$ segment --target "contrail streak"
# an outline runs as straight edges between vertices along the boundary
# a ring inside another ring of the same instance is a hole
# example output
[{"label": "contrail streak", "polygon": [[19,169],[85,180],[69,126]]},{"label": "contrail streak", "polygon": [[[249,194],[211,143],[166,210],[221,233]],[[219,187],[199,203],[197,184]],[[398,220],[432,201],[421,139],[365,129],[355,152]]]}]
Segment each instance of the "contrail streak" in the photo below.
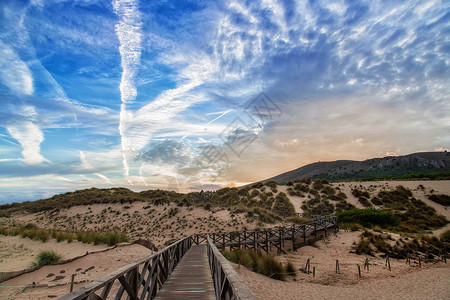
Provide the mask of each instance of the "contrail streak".
[{"label": "contrail streak", "polygon": [[128,114],[126,108],[126,104],[134,101],[137,95],[137,91],[134,82],[135,75],[140,61],[141,51],[141,41],[142,37],[141,30],[142,25],[141,18],[138,8],[138,0],[114,0],[113,3],[114,12],[119,16],[119,21],[115,29],[117,35],[120,43],[119,49],[121,57],[122,74],[120,86],[121,98],[121,107],[119,125],[119,132],[121,137],[121,141],[123,160],[124,175],[128,180],[129,168],[127,161],[128,142],[126,136]]}]

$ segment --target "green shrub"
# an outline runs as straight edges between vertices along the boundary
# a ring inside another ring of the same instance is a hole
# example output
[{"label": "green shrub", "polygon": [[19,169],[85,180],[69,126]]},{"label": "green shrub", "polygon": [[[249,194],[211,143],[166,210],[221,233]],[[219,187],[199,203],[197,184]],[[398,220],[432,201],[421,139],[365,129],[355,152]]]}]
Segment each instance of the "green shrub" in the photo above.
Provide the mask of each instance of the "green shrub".
[{"label": "green shrub", "polygon": [[23,225],[23,229],[28,230],[37,230],[38,228],[36,225],[31,223],[27,223],[24,227]]},{"label": "green shrub", "polygon": [[428,197],[428,199],[444,206],[450,206],[450,197],[449,195],[439,194],[433,194]]},{"label": "green shrub", "polygon": [[292,262],[288,262],[285,268],[286,269],[286,273],[291,276],[295,276],[296,274],[296,269]]},{"label": "green shrub", "polygon": [[357,254],[361,254],[366,253],[364,254],[372,255],[372,249],[371,249],[369,240],[362,238],[361,238],[359,242],[356,244],[356,248],[355,249]]},{"label": "green shrub", "polygon": [[359,198],[358,199],[358,200],[364,207],[369,208],[367,207],[372,207],[372,206],[368,199],[363,197]]},{"label": "green shrub", "polygon": [[257,215],[259,220],[262,222],[267,223],[273,223],[276,221],[281,220],[280,216],[271,211],[264,208],[256,207],[254,207],[250,209],[249,212],[254,215]]},{"label": "green shrub", "polygon": [[37,239],[43,242],[46,242],[50,237],[50,235],[48,231],[42,230],[38,230],[36,236],[35,240],[36,239]]},{"label": "green shrub", "polygon": [[278,185],[276,181],[267,181],[269,182],[265,182],[265,185],[271,188],[272,189],[276,189]]},{"label": "green shrub", "polygon": [[366,227],[371,227],[375,225],[378,225],[383,228],[386,228],[390,226],[395,226],[399,225],[399,220],[391,213],[378,210],[369,208],[371,209],[355,209],[347,211],[343,211],[336,214],[340,223],[348,223],[346,224],[356,223],[360,224]]},{"label": "green shrub", "polygon": [[322,183],[322,181],[318,180],[316,181],[314,181],[313,188],[315,190],[319,191],[325,186]]},{"label": "green shrub", "polygon": [[285,274],[285,269],[283,265],[272,256],[268,255],[266,255],[262,257],[261,263],[259,267],[259,272],[257,273],[260,273],[268,277],[279,280],[285,280],[286,275]]},{"label": "green shrub", "polygon": [[294,189],[301,192],[308,193],[310,190],[308,186],[303,184],[296,184],[294,187]]},{"label": "green shrub", "polygon": [[61,260],[61,256],[57,254],[52,250],[50,251],[41,251],[37,256],[35,262],[33,262],[31,266],[33,267],[45,265],[47,264]]},{"label": "green shrub", "polygon": [[336,190],[331,186],[328,185],[326,186],[322,189],[322,193],[323,193],[329,196],[334,195],[336,194]]},{"label": "green shrub", "polygon": [[[221,252],[224,257],[233,262],[244,266],[254,271],[274,279],[283,280],[285,279],[285,268],[281,263],[277,261],[275,257],[269,255],[261,256],[259,254],[252,250],[235,249],[231,251],[224,250]],[[290,271],[295,273],[295,269],[292,264],[290,267],[294,268],[294,271]]]},{"label": "green shrub", "polygon": [[293,205],[288,198],[285,193],[281,192],[276,196],[276,198],[273,209],[274,211],[287,212],[295,212],[295,209]]},{"label": "green shrub", "polygon": [[450,242],[450,230],[448,230],[446,231],[440,235],[442,236],[440,237],[441,241],[446,242]]},{"label": "green shrub", "polygon": [[351,204],[344,200],[340,200],[336,205],[336,211],[339,212],[349,210],[356,209],[356,207],[352,204]]}]

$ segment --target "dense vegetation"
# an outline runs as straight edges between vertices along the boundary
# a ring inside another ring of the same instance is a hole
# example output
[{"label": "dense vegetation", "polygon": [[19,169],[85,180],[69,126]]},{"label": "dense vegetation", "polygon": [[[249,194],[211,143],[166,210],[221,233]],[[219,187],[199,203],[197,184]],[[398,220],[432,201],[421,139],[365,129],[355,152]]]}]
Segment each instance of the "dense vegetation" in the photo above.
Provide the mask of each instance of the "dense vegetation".
[{"label": "dense vegetation", "polygon": [[433,194],[428,197],[429,199],[430,200],[435,202],[444,206],[450,206],[450,197],[449,195],[437,194]]},{"label": "dense vegetation", "polygon": [[0,235],[19,236],[23,238],[28,238],[45,242],[51,238],[57,239],[57,242],[66,241],[69,243],[75,240],[85,243],[92,244],[105,244],[112,246],[124,242],[128,242],[129,238],[124,233],[116,232],[105,232],[83,231],[78,231],[74,232],[59,230],[51,230],[41,229],[33,224],[27,224],[24,226],[20,226],[5,228],[7,227],[0,227]]},{"label": "dense vegetation", "polygon": [[426,253],[429,258],[437,257],[443,253],[450,251],[450,246],[444,238],[439,239],[431,236],[425,236],[410,238],[401,238],[394,242],[393,238],[388,234],[384,233],[378,233],[365,230],[361,235],[359,242],[355,246],[356,254],[363,254],[374,255],[375,251],[381,252],[390,257],[397,258],[405,258],[410,255],[422,253],[422,254]]},{"label": "dense vegetation", "polygon": [[[125,204],[137,201],[143,201],[155,205],[166,205],[172,203],[182,206],[197,206],[208,210],[224,208],[228,209],[232,214],[244,213],[248,221],[252,219],[271,224],[281,221],[296,223],[304,222],[305,219],[294,216],[295,208],[286,194],[278,190],[280,186],[274,181],[256,183],[242,188],[226,188],[213,192],[195,192],[187,194],[180,194],[175,192],[159,190],[150,190],[137,193],[124,188],[100,189],[94,188],[57,195],[47,199],[30,202],[8,204],[0,206],[0,211],[4,216],[19,211],[35,213],[46,211],[57,212],[58,210],[74,206],[101,203],[118,203]],[[401,232],[415,233],[441,227],[448,223],[445,217],[438,215],[434,209],[412,196],[412,192],[402,186],[398,186],[395,190],[389,191],[383,190],[372,197],[370,193],[362,187],[353,189],[352,194],[366,209],[360,210],[346,201],[347,195],[340,190],[339,186],[332,186],[329,181],[323,179],[313,180],[307,178],[288,182],[286,191],[292,197],[299,197],[303,198],[302,208],[305,215],[314,215],[337,214],[340,223],[347,224],[355,223],[367,227],[378,226]],[[57,239],[70,241],[75,239],[89,242],[111,244],[126,240],[126,237],[118,237],[121,233],[99,233],[94,238],[94,233],[85,233],[62,231],[57,232],[53,231],[52,237]],[[43,229],[9,228],[10,232],[16,232],[22,236],[44,241],[50,237],[49,233]],[[443,205],[448,205],[450,197],[446,195],[432,194],[429,199]],[[0,233],[5,232],[6,228],[0,228]],[[171,209],[176,214],[176,209]]]},{"label": "dense vegetation", "polygon": [[340,192],[338,187],[334,188],[327,180],[316,180],[312,181],[309,179],[303,179],[295,181],[291,181],[286,184],[291,187],[288,190],[296,191],[296,197],[300,192],[302,197],[308,197],[307,201],[303,202],[302,207],[305,214],[310,215],[318,215],[333,214],[334,212],[338,212],[355,208],[354,206],[346,201],[347,196],[342,192]]},{"label": "dense vegetation", "polygon": [[[338,213],[339,222],[346,224],[356,223],[369,228],[375,225],[393,230],[399,232],[403,232],[416,233],[444,226],[448,223],[445,217],[437,214],[434,208],[427,205],[422,201],[414,198],[411,191],[399,185],[394,191],[381,191],[375,196],[370,199],[370,194],[356,189],[352,191],[353,195],[361,202],[363,206],[372,208],[366,209],[355,209]],[[376,206],[380,209],[374,209],[373,206]]]},{"label": "dense vegetation", "polygon": [[382,228],[386,228],[398,226],[400,223],[398,219],[390,212],[382,211],[371,208],[369,209],[354,209],[347,211],[340,212],[336,214],[340,223],[345,224],[351,224],[356,223],[361,225],[365,227],[371,228],[374,226],[379,226]]}]

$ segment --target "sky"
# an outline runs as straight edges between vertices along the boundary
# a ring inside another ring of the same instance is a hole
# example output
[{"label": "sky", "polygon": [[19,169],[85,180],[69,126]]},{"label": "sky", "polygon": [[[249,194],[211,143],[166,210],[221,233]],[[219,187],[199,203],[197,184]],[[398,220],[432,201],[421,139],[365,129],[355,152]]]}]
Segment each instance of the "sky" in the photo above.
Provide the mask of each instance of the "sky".
[{"label": "sky", "polygon": [[450,144],[450,1],[290,1],[284,0],[240,1],[48,0],[1,0],[0,5],[0,204],[46,198],[58,193],[93,187],[126,187],[136,191],[159,188],[182,191],[219,186],[236,186],[268,178],[312,162],[341,159],[363,160],[368,158],[448,149]]}]

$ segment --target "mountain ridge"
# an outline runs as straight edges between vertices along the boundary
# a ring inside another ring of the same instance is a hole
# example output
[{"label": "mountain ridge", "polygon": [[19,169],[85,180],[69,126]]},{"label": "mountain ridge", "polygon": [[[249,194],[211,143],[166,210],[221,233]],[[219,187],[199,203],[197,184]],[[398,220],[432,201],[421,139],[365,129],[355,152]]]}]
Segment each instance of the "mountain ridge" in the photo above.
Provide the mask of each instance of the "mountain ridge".
[{"label": "mountain ridge", "polygon": [[358,180],[376,178],[388,178],[408,176],[415,176],[431,174],[443,174],[448,175],[450,172],[450,153],[446,152],[420,152],[399,156],[387,156],[380,158],[372,158],[361,161],[349,160],[341,160],[312,163],[298,168],[272,177],[262,181],[274,181],[281,183],[304,178],[317,178],[331,180]]}]

